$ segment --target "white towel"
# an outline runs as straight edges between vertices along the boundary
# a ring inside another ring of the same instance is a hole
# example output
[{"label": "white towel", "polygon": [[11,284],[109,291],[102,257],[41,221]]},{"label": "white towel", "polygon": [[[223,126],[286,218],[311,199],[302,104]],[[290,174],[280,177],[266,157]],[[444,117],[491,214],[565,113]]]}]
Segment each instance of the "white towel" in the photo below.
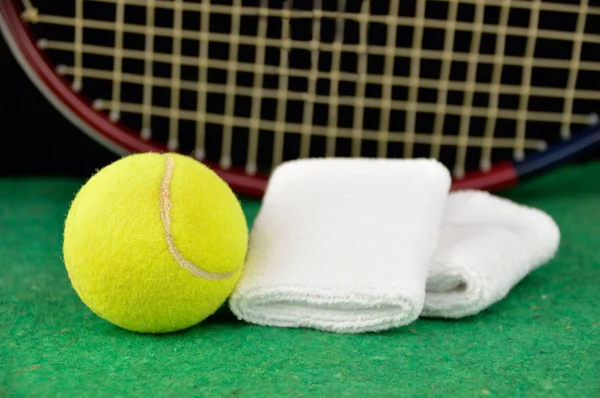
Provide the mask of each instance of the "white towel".
[{"label": "white towel", "polygon": [[427,289],[423,317],[459,318],[478,313],[504,298],[514,286],[528,274],[551,259],[557,250],[560,239],[560,233],[558,227],[551,217],[542,211],[520,205],[485,192],[475,191],[463,191],[450,194],[447,203],[437,248],[434,255],[427,283]]},{"label": "white towel", "polygon": [[231,310],[240,319],[255,324],[284,327],[304,327],[342,333],[355,333],[383,330],[412,323],[422,311],[429,264],[435,248],[450,184],[448,169],[436,161],[427,159],[307,159],[289,162],[277,168],[271,178],[259,213],[252,228],[249,252],[243,274],[229,301]]}]

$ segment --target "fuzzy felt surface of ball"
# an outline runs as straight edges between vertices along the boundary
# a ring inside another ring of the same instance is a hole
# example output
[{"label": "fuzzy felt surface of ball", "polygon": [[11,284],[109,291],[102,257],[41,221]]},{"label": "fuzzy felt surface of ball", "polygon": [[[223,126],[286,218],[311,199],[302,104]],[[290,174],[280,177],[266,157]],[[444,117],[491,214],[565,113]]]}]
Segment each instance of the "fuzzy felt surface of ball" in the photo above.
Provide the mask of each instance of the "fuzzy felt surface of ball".
[{"label": "fuzzy felt surface of ball", "polygon": [[122,328],[141,333],[165,333],[183,330],[199,323],[211,315],[228,299],[241,274],[248,246],[248,227],[239,201],[225,181],[203,164],[187,156],[176,154],[143,153],[126,156],[100,170],[86,182],[75,196],[65,220],[63,250],[63,258],[72,285],[83,302],[98,316]]}]

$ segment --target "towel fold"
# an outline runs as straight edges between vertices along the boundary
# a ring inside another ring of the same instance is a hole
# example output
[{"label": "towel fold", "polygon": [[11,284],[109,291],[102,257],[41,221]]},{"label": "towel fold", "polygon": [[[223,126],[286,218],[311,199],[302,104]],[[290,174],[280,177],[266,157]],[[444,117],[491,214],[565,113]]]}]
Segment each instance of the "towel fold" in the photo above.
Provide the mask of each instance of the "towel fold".
[{"label": "towel fold", "polygon": [[422,311],[429,265],[435,249],[450,185],[450,176],[446,168],[436,161],[427,159],[308,159],[289,162],[277,168],[271,177],[261,208],[252,229],[249,250],[244,272],[229,301],[231,310],[238,318],[255,324],[284,327],[304,327],[342,333],[356,333],[383,330],[408,324],[415,320]]},{"label": "towel fold", "polygon": [[476,314],[504,298],[517,283],[556,254],[560,239],[559,227],[547,213],[480,191],[461,191],[448,194],[450,179],[449,171],[437,161],[426,159],[309,159],[289,162],[277,168],[271,178],[259,213],[252,228],[248,255],[243,274],[229,301],[230,308],[239,319],[260,325],[284,327],[303,327],[342,333],[358,333],[384,330],[409,324],[419,317],[459,318]]},{"label": "towel fold", "polygon": [[458,318],[476,314],[504,298],[514,286],[528,274],[551,259],[557,251],[560,239],[560,232],[554,220],[544,212],[480,191],[460,191],[449,195],[438,240],[438,245],[433,257],[427,282],[425,304],[421,317],[432,317]]}]

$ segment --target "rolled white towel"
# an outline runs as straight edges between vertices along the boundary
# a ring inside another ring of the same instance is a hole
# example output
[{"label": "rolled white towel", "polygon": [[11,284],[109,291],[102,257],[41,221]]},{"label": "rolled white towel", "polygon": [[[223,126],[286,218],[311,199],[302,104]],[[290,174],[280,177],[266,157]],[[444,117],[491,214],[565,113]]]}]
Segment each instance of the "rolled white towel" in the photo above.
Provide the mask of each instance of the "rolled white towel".
[{"label": "rolled white towel", "polygon": [[481,191],[459,191],[449,195],[437,247],[433,259],[427,282],[425,304],[421,316],[429,317],[460,318],[478,313],[504,298],[516,284],[531,272],[551,259],[558,249],[560,238],[559,228],[548,214]]},{"label": "rolled white towel", "polygon": [[437,239],[450,185],[450,176],[447,169],[437,161],[426,159],[332,159],[300,160],[289,162],[277,168],[271,178],[259,213],[252,228],[248,257],[242,276],[230,299],[230,308],[238,318],[255,324],[283,327],[303,327],[342,333],[356,333],[383,330],[408,324],[417,319],[423,308],[426,280]]}]

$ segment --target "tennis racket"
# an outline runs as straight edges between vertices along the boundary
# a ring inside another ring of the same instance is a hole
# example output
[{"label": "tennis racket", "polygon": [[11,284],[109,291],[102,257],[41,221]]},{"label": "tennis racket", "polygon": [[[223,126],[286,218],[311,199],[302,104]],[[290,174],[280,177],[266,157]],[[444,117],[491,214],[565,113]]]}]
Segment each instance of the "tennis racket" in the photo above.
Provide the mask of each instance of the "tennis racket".
[{"label": "tennis racket", "polygon": [[437,158],[453,172],[455,189],[471,188],[493,190],[510,186],[572,158],[600,140],[600,0],[406,0],[76,0],[66,1],[4,0],[0,2],[0,28],[17,60],[37,87],[60,112],[83,131],[119,154],[174,151],[190,155],[210,166],[239,193],[262,196],[271,170],[290,159],[317,157]]}]

